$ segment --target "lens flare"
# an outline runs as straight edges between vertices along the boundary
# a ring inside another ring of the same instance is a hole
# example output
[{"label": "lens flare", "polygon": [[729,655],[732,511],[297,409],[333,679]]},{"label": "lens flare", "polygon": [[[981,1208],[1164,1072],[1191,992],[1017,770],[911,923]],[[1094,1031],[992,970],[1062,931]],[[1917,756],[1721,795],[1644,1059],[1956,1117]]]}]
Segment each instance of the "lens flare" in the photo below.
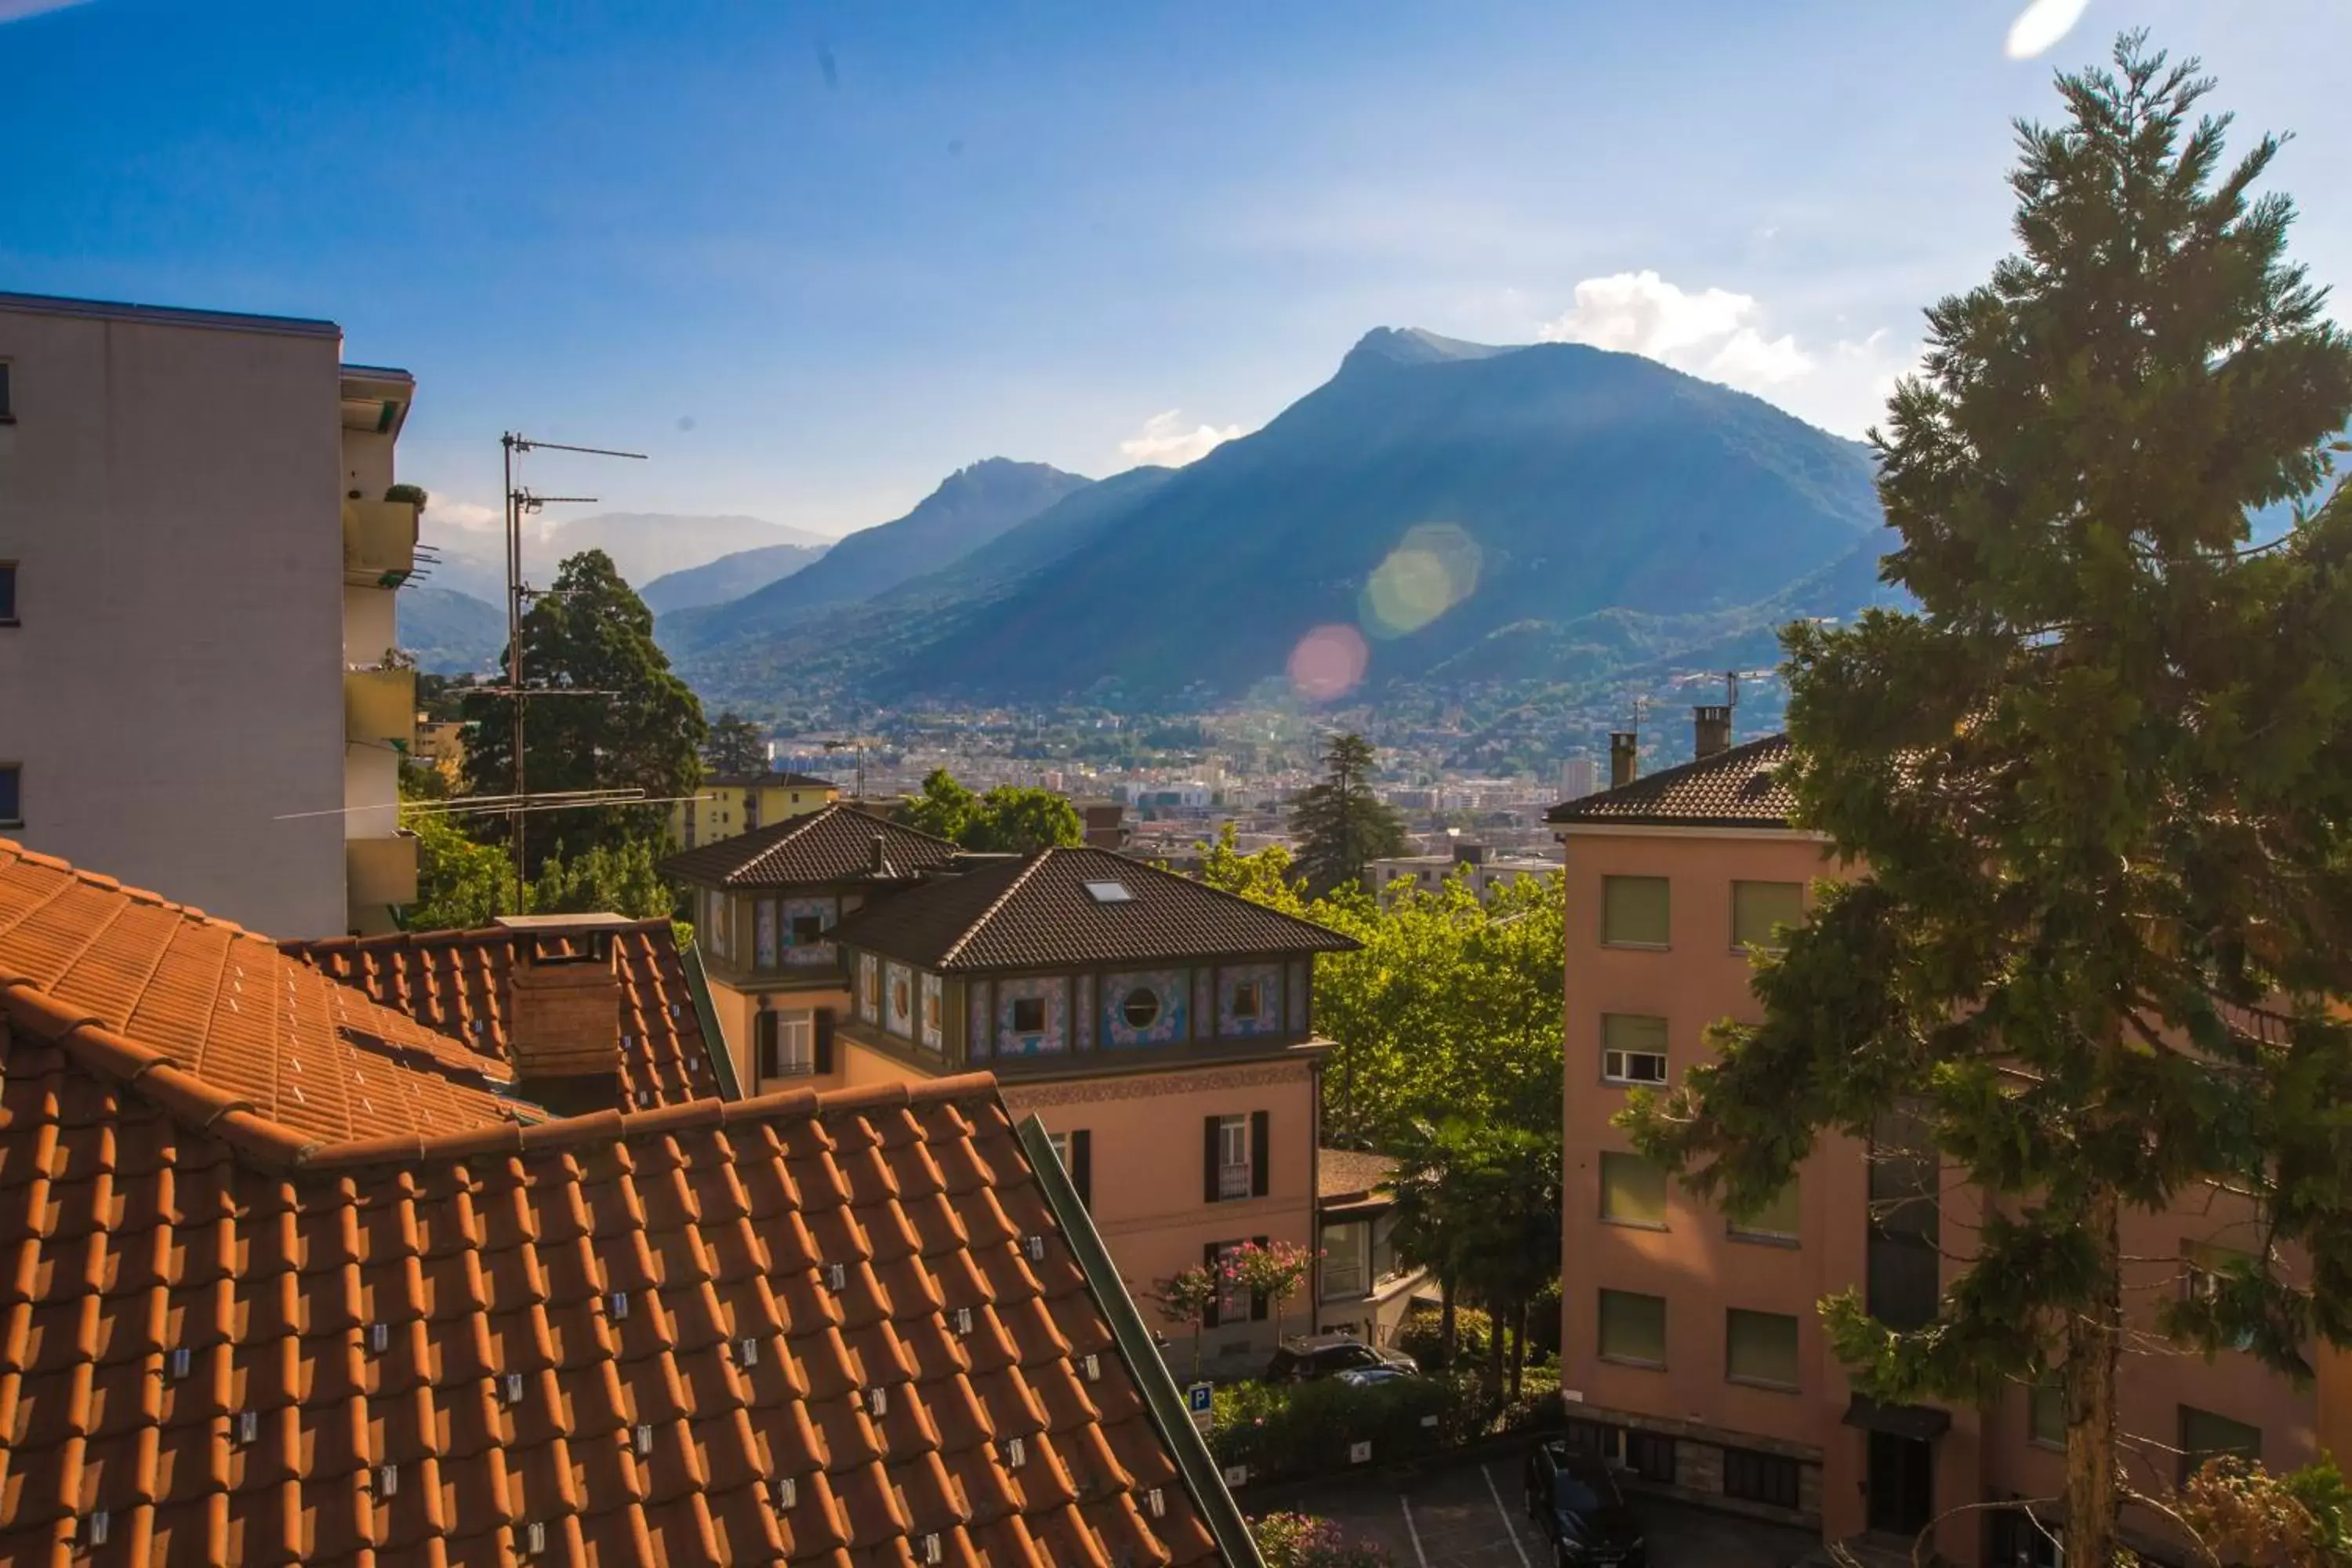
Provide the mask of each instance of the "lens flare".
[{"label": "lens flare", "polygon": [[1352,626],[1335,624],[1315,627],[1302,637],[1288,658],[1287,672],[1295,691],[1310,700],[1328,701],[1347,694],[1360,683],[1368,667],[1370,649],[1363,637]]},{"label": "lens flare", "polygon": [[1365,629],[1376,637],[1395,637],[1421,629],[1470,596],[1476,588],[1482,558],[1478,546],[1465,530],[1451,523],[1415,525],[1373,572],[1364,590],[1360,617]]},{"label": "lens flare", "polygon": [[2011,59],[2037,58],[2064,38],[2087,10],[2088,0],[2032,0],[2015,19],[2006,39],[2005,51]]}]

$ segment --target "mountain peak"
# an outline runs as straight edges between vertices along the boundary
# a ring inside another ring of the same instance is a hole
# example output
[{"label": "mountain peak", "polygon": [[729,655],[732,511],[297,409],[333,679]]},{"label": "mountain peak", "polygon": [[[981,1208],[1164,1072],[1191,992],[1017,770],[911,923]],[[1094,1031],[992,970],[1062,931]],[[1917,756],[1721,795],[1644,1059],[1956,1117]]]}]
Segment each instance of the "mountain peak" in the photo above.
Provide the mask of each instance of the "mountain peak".
[{"label": "mountain peak", "polygon": [[1447,337],[1419,328],[1399,329],[1381,327],[1373,329],[1359,341],[1347,357],[1349,362],[1370,358],[1408,364],[1484,359],[1515,352],[1519,345],[1486,345]]}]

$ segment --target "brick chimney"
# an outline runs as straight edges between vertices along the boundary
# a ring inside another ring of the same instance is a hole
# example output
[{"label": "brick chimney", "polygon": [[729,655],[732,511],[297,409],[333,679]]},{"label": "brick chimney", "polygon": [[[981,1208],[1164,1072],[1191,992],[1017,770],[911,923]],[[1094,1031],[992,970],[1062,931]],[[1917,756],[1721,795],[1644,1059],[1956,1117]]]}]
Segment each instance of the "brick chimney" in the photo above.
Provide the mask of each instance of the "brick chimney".
[{"label": "brick chimney", "polygon": [[551,1079],[611,1079],[621,1072],[619,1029],[622,987],[614,964],[613,933],[596,926],[627,923],[609,915],[585,929],[520,931],[508,978],[509,1003],[508,1037],[517,1078],[528,1085]]},{"label": "brick chimney", "polygon": [[1728,749],[1731,736],[1732,710],[1727,705],[1699,705],[1694,708],[1695,757],[1703,760]]},{"label": "brick chimney", "polygon": [[1610,787],[1613,789],[1631,784],[1638,776],[1638,733],[1632,731],[1614,731],[1610,736]]}]

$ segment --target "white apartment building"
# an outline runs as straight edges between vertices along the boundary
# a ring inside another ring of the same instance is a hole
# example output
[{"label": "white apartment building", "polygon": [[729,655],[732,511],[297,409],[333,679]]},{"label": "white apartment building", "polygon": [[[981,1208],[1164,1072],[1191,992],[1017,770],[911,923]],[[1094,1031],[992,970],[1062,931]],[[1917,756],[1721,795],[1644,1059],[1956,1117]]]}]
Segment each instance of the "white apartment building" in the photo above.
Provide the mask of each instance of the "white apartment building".
[{"label": "white apartment building", "polygon": [[1481,899],[1496,889],[1526,877],[1539,877],[1559,871],[1559,863],[1546,857],[1503,854],[1479,844],[1456,842],[1446,853],[1398,857],[1370,861],[1367,876],[1375,893],[1383,893],[1397,883],[1410,884],[1433,893],[1456,874],[1466,877],[1473,892]]},{"label": "white apartment building", "polygon": [[277,937],[390,930],[392,905],[415,898],[415,841],[396,832],[398,754],[414,742],[415,672],[380,667],[395,642],[394,596],[414,565],[416,508],[384,499],[415,384],[407,372],[342,364],[341,328],[329,322],[0,293],[0,834]]}]

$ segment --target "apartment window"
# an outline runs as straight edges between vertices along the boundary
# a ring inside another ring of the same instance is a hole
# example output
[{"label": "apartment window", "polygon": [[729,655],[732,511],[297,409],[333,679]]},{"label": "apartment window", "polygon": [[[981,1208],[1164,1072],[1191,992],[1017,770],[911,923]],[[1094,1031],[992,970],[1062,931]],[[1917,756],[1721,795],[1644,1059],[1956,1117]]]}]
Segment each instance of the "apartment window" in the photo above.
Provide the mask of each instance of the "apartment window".
[{"label": "apartment window", "polygon": [[1264,1112],[1258,1116],[1229,1115],[1209,1119],[1210,1201],[1228,1201],[1249,1197],[1254,1193],[1253,1122],[1263,1118]]},{"label": "apartment window", "polygon": [[1727,1447],[1723,1451],[1722,1488],[1727,1497],[1789,1510],[1800,1508],[1801,1465],[1796,1459]]},{"label": "apartment window", "polygon": [[0,561],[0,626],[14,626],[17,624],[16,590],[17,567],[15,562]]},{"label": "apartment window", "polygon": [[1727,1311],[1727,1377],[1732,1381],[1793,1390],[1799,1386],[1798,1319],[1790,1315],[1732,1309]]},{"label": "apartment window", "polygon": [[1328,1301],[1362,1297],[1370,1288],[1369,1252],[1369,1224],[1354,1221],[1323,1226],[1321,1236],[1323,1254],[1322,1297]]},{"label": "apartment window", "polygon": [[1665,1301],[1662,1297],[1602,1289],[1598,1295],[1598,1353],[1602,1359],[1655,1368],[1665,1366]]},{"label": "apartment window", "polygon": [[[1263,1319],[1267,1313],[1265,1300],[1230,1277],[1234,1256],[1251,1242],[1232,1241],[1208,1245],[1206,1260],[1225,1282],[1223,1291],[1213,1305],[1204,1327],[1217,1327],[1220,1323]],[[1255,1238],[1255,1245],[1264,1247],[1266,1237]]]},{"label": "apartment window", "polygon": [[794,914],[789,922],[789,942],[794,947],[807,947],[820,945],[824,942],[824,923],[822,916],[815,914]]},{"label": "apartment window", "polygon": [[1601,1021],[1603,1080],[1612,1083],[1633,1085],[1663,1085],[1667,1081],[1666,1020],[1661,1017],[1618,1014],[1603,1014]]},{"label": "apartment window", "polygon": [[1601,1218],[1611,1223],[1663,1229],[1666,1223],[1666,1174],[1664,1168],[1634,1153],[1605,1152],[1600,1155],[1601,1195]]},{"label": "apartment window", "polygon": [[21,766],[12,763],[0,763],[0,826],[17,827],[23,826],[21,793]]},{"label": "apartment window", "polygon": [[1090,1157],[1090,1131],[1077,1130],[1072,1132],[1048,1132],[1049,1143],[1057,1161],[1069,1177],[1081,1204],[1091,1204]]},{"label": "apartment window", "polygon": [[2208,1460],[2227,1456],[2237,1456],[2253,1463],[2262,1460],[2262,1429],[2214,1413],[2184,1405],[2179,1407],[2179,1481],[2184,1484]]},{"label": "apartment window", "polygon": [[0,423],[9,423],[14,421],[13,405],[11,399],[11,363],[5,360],[0,360]]},{"label": "apartment window", "polygon": [[1045,1029],[1045,1000],[1042,997],[1016,997],[1012,1004],[1012,1032],[1017,1035],[1040,1034]]},{"label": "apartment window", "polygon": [[[2234,1264],[2248,1260],[2244,1254],[2206,1242],[2185,1240],[2180,1244],[2183,1261],[2182,1289],[2185,1299],[2194,1302],[2213,1303],[2220,1295],[2224,1277]],[[2251,1347],[2252,1337],[2251,1331],[2242,1329],[2223,1340],[2228,1348],[2242,1352]]]},{"label": "apartment window", "polygon": [[1661,948],[1670,945],[1670,887],[1669,879],[1646,877],[1603,877],[1601,942],[1607,945]]},{"label": "apartment window", "polygon": [[1757,948],[1776,952],[1786,944],[1776,933],[1776,928],[1793,928],[1803,923],[1802,883],[1737,880],[1732,883],[1732,921],[1731,945],[1736,949]]},{"label": "apartment window", "polygon": [[2035,1446],[2063,1450],[2065,1445],[2066,1426],[2063,1389],[2056,1384],[2039,1384],[2028,1388],[2027,1407],[2028,1441]]},{"label": "apartment window", "polygon": [[1938,1206],[1939,1160],[1930,1129],[1922,1118],[1900,1110],[1883,1116],[1874,1128],[1868,1159],[1869,1222],[1866,1235],[1865,1303],[1868,1313],[1891,1329],[1920,1329],[1935,1320],[1940,1301],[1940,1219]]},{"label": "apartment window", "polygon": [[1254,1021],[1260,1016],[1261,989],[1258,982],[1236,982],[1233,994],[1233,1015],[1237,1021]]},{"label": "apartment window", "polygon": [[782,1013],[764,1009],[756,1016],[755,1036],[758,1043],[759,1070],[762,1079],[805,1076],[814,1071],[815,1018],[812,1012]]},{"label": "apartment window", "polygon": [[1727,1233],[1736,1239],[1793,1245],[1799,1238],[1801,1231],[1800,1184],[1794,1177],[1760,1209],[1745,1218],[1727,1217]]}]

